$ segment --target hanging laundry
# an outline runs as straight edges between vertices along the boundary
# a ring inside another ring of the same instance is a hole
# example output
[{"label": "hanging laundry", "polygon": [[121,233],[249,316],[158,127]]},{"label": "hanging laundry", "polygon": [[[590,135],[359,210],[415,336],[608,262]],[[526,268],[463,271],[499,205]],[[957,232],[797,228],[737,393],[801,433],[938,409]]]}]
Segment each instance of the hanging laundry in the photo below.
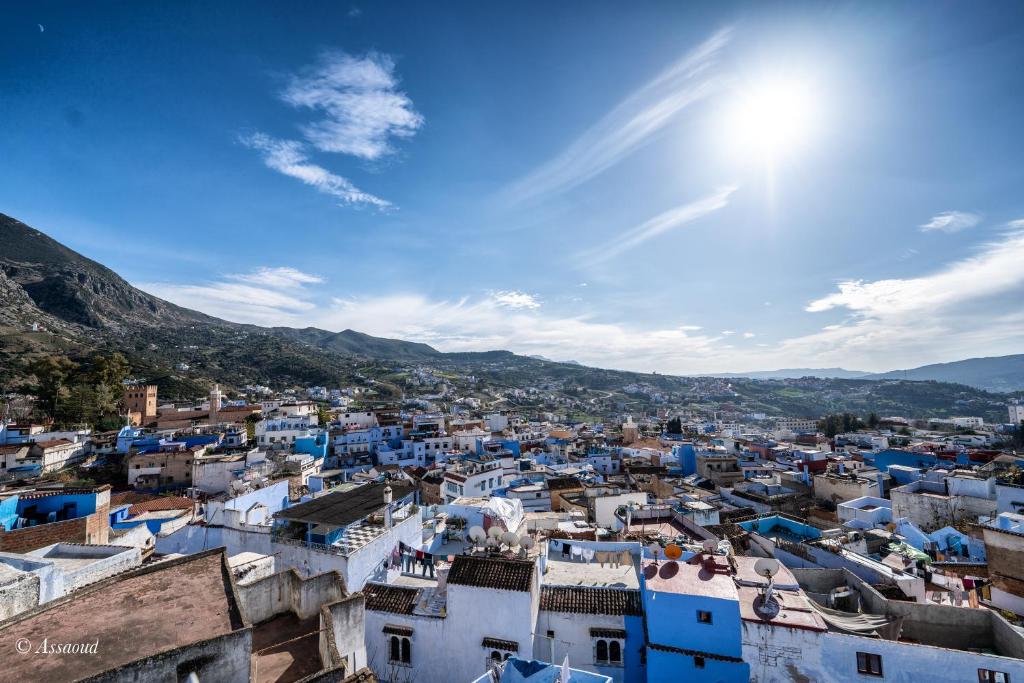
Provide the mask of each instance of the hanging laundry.
[{"label": "hanging laundry", "polygon": [[583,548],[582,553],[583,559],[589,564],[593,560],[595,555],[595,551],[590,548]]},{"label": "hanging laundry", "polygon": [[571,556],[574,558],[578,558],[582,557],[583,552],[583,548],[574,544],[571,547]]}]

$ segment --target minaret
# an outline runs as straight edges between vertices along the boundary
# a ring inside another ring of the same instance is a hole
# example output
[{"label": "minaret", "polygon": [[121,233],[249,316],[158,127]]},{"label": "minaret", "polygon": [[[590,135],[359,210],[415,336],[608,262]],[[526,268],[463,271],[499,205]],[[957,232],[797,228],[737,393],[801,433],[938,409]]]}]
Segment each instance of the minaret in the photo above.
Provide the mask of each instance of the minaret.
[{"label": "minaret", "polygon": [[210,422],[213,423],[217,422],[218,415],[222,402],[222,395],[219,388],[219,384],[215,384],[215,387],[210,392],[209,398],[210,410]]}]

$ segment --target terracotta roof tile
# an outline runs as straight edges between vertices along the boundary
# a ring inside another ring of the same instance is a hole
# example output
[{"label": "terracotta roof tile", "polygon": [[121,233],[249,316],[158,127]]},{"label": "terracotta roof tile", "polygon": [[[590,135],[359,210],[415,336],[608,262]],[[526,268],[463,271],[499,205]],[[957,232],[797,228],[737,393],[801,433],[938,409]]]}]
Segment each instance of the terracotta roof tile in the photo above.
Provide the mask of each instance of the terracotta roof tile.
[{"label": "terracotta roof tile", "polygon": [[488,588],[528,592],[531,588],[534,571],[533,561],[458,555],[454,560],[448,575],[448,583],[452,585],[463,585],[482,588]]},{"label": "terracotta roof tile", "polygon": [[595,587],[575,586],[543,586],[541,592],[540,609],[553,612],[635,616],[640,616],[644,613],[639,591]]},{"label": "terracotta roof tile", "polygon": [[387,612],[397,614],[412,614],[417,604],[418,589],[391,585],[372,583],[367,583],[364,587],[363,592],[365,596],[365,609],[370,611]]}]

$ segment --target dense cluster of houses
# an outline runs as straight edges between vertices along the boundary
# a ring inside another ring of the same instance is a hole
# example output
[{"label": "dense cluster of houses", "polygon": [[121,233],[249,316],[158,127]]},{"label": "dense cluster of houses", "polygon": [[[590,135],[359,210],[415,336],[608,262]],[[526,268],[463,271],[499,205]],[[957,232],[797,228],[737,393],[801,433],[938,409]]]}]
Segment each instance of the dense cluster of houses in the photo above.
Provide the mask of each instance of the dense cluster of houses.
[{"label": "dense cluster of houses", "polygon": [[[259,403],[227,402],[216,388],[205,401],[182,409],[158,405],[155,387],[126,388],[129,423],[117,433],[55,432],[42,425],[6,423],[0,427],[0,658],[12,680],[183,680],[194,674],[201,681],[571,682],[932,680],[1007,683],[1024,678],[1024,456],[957,437],[985,435],[985,424],[974,421],[957,431],[910,429],[894,418],[876,428],[824,438],[813,419],[782,418],[769,428],[680,420],[681,433],[666,433],[626,417],[614,424],[568,424],[524,419],[514,413],[426,412],[362,408],[319,386],[304,397],[263,395]],[[89,655],[36,656],[22,648],[43,642],[93,645]]]}]

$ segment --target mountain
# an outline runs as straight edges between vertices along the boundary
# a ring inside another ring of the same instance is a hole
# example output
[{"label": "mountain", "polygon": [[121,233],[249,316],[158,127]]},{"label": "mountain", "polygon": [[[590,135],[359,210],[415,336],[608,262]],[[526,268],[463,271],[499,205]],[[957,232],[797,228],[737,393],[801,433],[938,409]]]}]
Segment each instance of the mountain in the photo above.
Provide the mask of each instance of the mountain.
[{"label": "mountain", "polygon": [[995,392],[1011,392],[1024,390],[1024,353],[1006,356],[973,358],[952,362],[927,365],[911,369],[864,375],[865,379],[899,379],[919,381],[926,380],[957,383]]},{"label": "mountain", "polygon": [[[519,409],[571,414],[590,421],[626,410],[644,415],[666,405],[712,405],[737,415],[752,412],[809,417],[848,410],[862,415],[871,410],[909,416],[969,414],[996,420],[1005,415],[1005,396],[947,382],[818,378],[810,375],[860,374],[842,370],[785,370],[772,372],[799,377],[744,380],[762,373],[741,374],[724,386],[719,379],[617,371],[518,355],[505,350],[445,353],[425,344],[371,336],[352,330],[336,332],[314,328],[263,327],[231,322],[178,306],[135,288],[117,274],[17,220],[0,215],[0,394],[32,383],[31,361],[60,354],[85,365],[95,353],[121,352],[128,358],[133,375],[157,384],[163,399],[195,398],[216,382],[228,389],[263,383],[279,388],[314,385],[367,387],[369,400],[393,403],[415,388],[407,381],[414,366],[438,369],[448,382],[460,385],[455,393]],[[1014,376],[991,368],[989,382],[1012,386]],[[955,381],[973,381],[969,373],[960,373]]]},{"label": "mountain", "polygon": [[766,371],[754,371],[742,373],[717,373],[709,376],[724,378],[776,379],[797,379],[806,377],[850,379],[863,378],[870,373],[859,371],[852,371],[841,368],[791,368]]}]

